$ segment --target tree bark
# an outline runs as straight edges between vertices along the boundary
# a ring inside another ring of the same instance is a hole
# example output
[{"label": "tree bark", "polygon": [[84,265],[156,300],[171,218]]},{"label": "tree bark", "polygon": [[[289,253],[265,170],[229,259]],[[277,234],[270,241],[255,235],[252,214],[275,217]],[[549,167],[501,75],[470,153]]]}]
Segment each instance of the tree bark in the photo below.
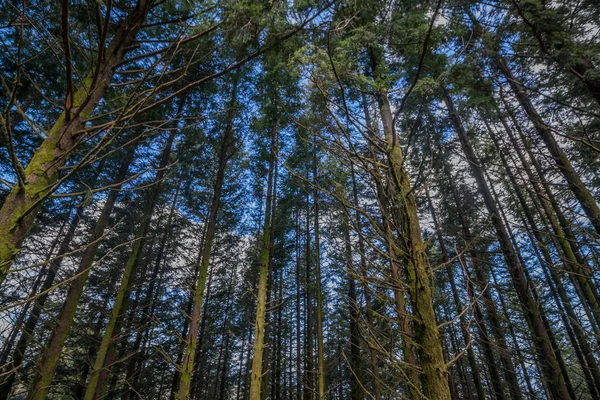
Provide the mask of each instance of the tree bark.
[{"label": "tree bark", "polygon": [[[427,258],[424,244],[422,239],[415,198],[404,163],[402,151],[395,132],[394,121],[386,90],[376,90],[375,95],[380,111],[387,150],[387,156],[392,180],[397,196],[397,215],[395,215],[396,224],[399,229],[398,238],[401,256],[405,264],[407,286],[412,305],[415,337],[415,342],[419,344],[420,367],[423,396],[433,400],[450,399],[447,368],[444,358],[439,331],[433,305],[433,294],[430,274],[431,270]],[[371,48],[371,60],[374,72],[378,60]]]},{"label": "tree bark", "polygon": [[266,301],[265,319],[264,342],[262,366],[263,375],[261,383],[261,399],[265,400],[273,394],[269,392],[269,382],[272,372],[270,365],[270,350],[272,346],[272,302],[272,296],[274,283],[273,279],[274,261],[274,254],[275,224],[274,224],[277,199],[278,167],[277,162],[274,167],[273,191],[271,213],[271,224],[269,228],[270,248],[268,263],[268,269]]},{"label": "tree bark", "polygon": [[360,310],[357,298],[356,282],[354,277],[357,273],[352,258],[352,247],[350,239],[349,224],[347,221],[344,228],[345,241],[346,265],[348,277],[348,300],[349,318],[350,338],[349,342],[350,350],[350,372],[351,392],[350,396],[351,400],[363,400],[364,394],[362,379],[361,351],[360,332],[359,322],[360,318]]},{"label": "tree bark", "polygon": [[[140,347],[144,338],[149,330],[147,325],[151,321],[155,308],[158,295],[155,291],[162,268],[165,249],[171,231],[173,218],[176,208],[180,190],[183,181],[180,179],[175,192],[162,237],[161,237],[153,269],[150,278],[149,284],[144,295],[140,312],[142,316],[136,320],[134,319],[136,326],[143,328],[136,331],[136,338],[133,346],[131,350],[133,354],[129,361],[126,373],[125,384],[127,385],[122,395],[123,400],[128,400],[132,395],[132,393],[137,393],[138,389],[135,384],[139,375],[139,369],[144,357],[141,353]],[[150,307],[149,311],[145,310]]]}]

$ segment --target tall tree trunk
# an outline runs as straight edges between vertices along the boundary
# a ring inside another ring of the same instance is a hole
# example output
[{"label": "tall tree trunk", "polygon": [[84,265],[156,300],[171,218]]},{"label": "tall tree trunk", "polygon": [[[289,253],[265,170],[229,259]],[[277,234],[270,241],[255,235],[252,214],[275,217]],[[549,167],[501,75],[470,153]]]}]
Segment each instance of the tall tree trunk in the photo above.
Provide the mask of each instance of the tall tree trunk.
[{"label": "tall tree trunk", "polygon": [[121,277],[121,282],[113,306],[111,314],[98,349],[84,398],[84,400],[95,400],[102,397],[106,389],[107,379],[116,355],[116,342],[120,335],[128,305],[129,299],[137,273],[147,233],[149,229],[152,216],[161,191],[162,181],[165,176],[170,157],[171,151],[177,130],[173,129],[170,133],[161,156],[159,168],[145,203],[141,223],[136,233],[134,243]]},{"label": "tall tree trunk", "polygon": [[[415,342],[419,344],[420,371],[423,395],[432,400],[450,399],[447,368],[444,358],[437,322],[433,305],[433,293],[431,279],[431,269],[428,262],[422,238],[415,197],[409,180],[409,176],[404,164],[403,154],[394,127],[394,120],[386,90],[380,89],[375,92],[375,97],[379,106],[387,151],[387,158],[393,186],[397,196],[395,222],[399,230],[398,238],[401,254],[398,258],[403,260],[405,264],[407,286],[411,301],[413,315]],[[371,48],[371,61],[375,72],[378,61]]]},{"label": "tall tree trunk", "polygon": [[350,338],[349,342],[350,350],[350,372],[351,392],[350,396],[351,400],[363,400],[364,396],[361,359],[361,346],[359,320],[360,320],[360,310],[357,295],[355,276],[358,274],[354,266],[352,255],[352,248],[350,234],[349,222],[346,222],[344,228],[345,248],[348,279],[348,300],[349,318]]},{"label": "tall tree trunk", "polygon": [[262,244],[259,260],[260,264],[255,321],[252,368],[249,398],[251,400],[261,400],[261,386],[263,375],[262,365],[263,359],[263,351],[265,346],[264,339],[266,303],[267,297],[267,287],[269,260],[271,249],[270,230],[272,214],[271,210],[272,205],[274,174],[274,165],[276,161],[277,135],[278,129],[277,125],[278,121],[275,118],[272,123],[271,134],[271,141],[269,167],[267,182],[267,193],[264,225],[263,229]]},{"label": "tall tree trunk", "polygon": [[306,308],[305,343],[305,372],[304,376],[305,380],[304,397],[305,400],[312,400],[314,397],[314,333],[313,320],[314,322],[313,309],[312,278],[311,267],[310,236],[310,222],[309,195],[307,191],[306,197],[305,240],[305,294]]},{"label": "tall tree trunk", "polygon": [[209,372],[210,366],[205,364],[205,357],[208,350],[206,344],[206,338],[207,318],[202,318],[202,315],[207,315],[209,304],[214,286],[213,282],[216,266],[212,263],[209,267],[207,281],[205,291],[203,298],[202,310],[200,312],[201,319],[199,331],[197,335],[197,346],[195,354],[195,361],[193,366],[191,387],[189,397],[192,398],[201,398],[203,388],[208,383],[208,379],[205,379],[205,372]]},{"label": "tall tree trunk", "polygon": [[[242,397],[245,399],[249,396],[251,376],[252,353],[253,347],[249,344],[252,342],[254,329],[251,325],[253,319],[255,319],[256,303],[257,298],[251,292],[251,300],[248,306],[249,316],[247,322],[249,326],[247,340],[248,345],[246,353],[244,377],[244,393]],[[257,220],[256,235],[256,241],[255,258],[260,268],[260,256],[263,243],[261,233],[264,227],[260,224],[264,224],[263,217],[263,203],[266,210],[267,206],[266,202],[263,202],[263,193],[261,190],[259,201],[260,206]],[[260,278],[259,270],[253,277],[250,287],[254,289],[257,285]]]},{"label": "tall tree trunk", "polygon": [[277,320],[276,343],[277,344],[274,370],[275,370],[274,390],[272,390],[274,400],[281,400],[282,374],[282,349],[283,351],[282,341],[283,303],[283,269],[280,267],[278,281],[279,289],[277,311]]},{"label": "tall tree trunk", "polygon": [[107,226],[123,182],[126,176],[136,148],[132,146],[127,149],[116,178],[102,209],[101,213],[96,222],[91,240],[85,249],[74,278],[70,286],[60,314],[57,320],[56,325],[49,339],[39,363],[39,371],[34,380],[28,395],[28,400],[42,400],[46,398],[58,364],[59,359],[70,331],[83,290],[91,269],[99,246]]},{"label": "tall tree trunk", "polygon": [[[244,378],[244,393],[242,397],[245,399],[249,396],[251,375],[252,353],[253,348],[250,345],[253,339],[253,327],[249,326],[247,341],[248,344],[246,354]],[[261,224],[264,223],[262,215],[263,209],[262,193],[261,191],[259,214],[257,221],[256,242],[256,259],[259,263],[260,267],[260,255],[262,248],[262,240],[261,235],[262,229]],[[252,294],[250,303],[248,307],[250,317],[247,322],[250,325],[252,320],[255,319],[256,303],[256,296]],[[258,272],[253,277],[250,287],[255,288],[260,277]],[[266,201],[265,204],[265,209],[266,207]]]},{"label": "tall tree trunk", "polygon": [[[446,271],[455,306],[458,313],[462,313],[463,306],[456,283],[453,266],[450,260],[434,206],[429,193],[428,188],[426,188],[426,195],[436,234],[442,257],[442,261],[445,266]],[[480,374],[473,349],[473,345],[465,316],[461,314],[459,318],[461,330],[466,350],[472,377],[476,390],[478,400],[485,400],[485,393],[480,378]]]},{"label": "tall tree trunk", "polygon": [[242,380],[243,374],[242,374],[244,367],[244,350],[248,345],[247,337],[246,333],[249,329],[249,327],[244,327],[242,334],[242,343],[240,349],[239,361],[238,368],[237,378],[236,391],[236,397],[235,395],[236,400],[241,400],[241,393],[243,378]]},{"label": "tall tree trunk", "polygon": [[[400,261],[396,255],[402,252],[396,242],[393,225],[395,219],[389,214],[394,212],[397,201],[395,198],[396,194],[396,187],[392,184],[391,194],[386,191],[386,184],[378,166],[374,166],[372,173],[376,183],[376,189],[382,220],[383,229],[382,233],[387,252],[387,257],[390,267],[390,271],[394,301],[394,307],[402,340],[402,352],[404,359],[405,388],[410,398],[421,398],[420,381],[418,371],[418,363],[415,350],[416,346],[414,329],[411,323],[411,318],[406,307],[406,300]],[[372,148],[373,161],[377,160],[377,152]],[[370,329],[374,326],[370,322]]]},{"label": "tall tree trunk", "polygon": [[[92,343],[87,346],[85,351],[86,357],[77,379],[78,384],[74,390],[74,399],[81,400],[85,394],[86,384],[87,378],[89,375],[91,368],[90,360],[92,360],[96,352],[96,346]],[[104,324],[104,316],[101,312],[99,317],[98,317],[93,325],[93,332],[94,334],[92,338],[94,342],[100,339],[100,332]],[[103,310],[107,308],[110,300],[110,293],[107,293],[101,306],[99,309]],[[111,282],[111,284],[115,284],[116,282]],[[110,280],[114,281],[114,278]]]},{"label": "tall tree trunk", "polygon": [[317,308],[316,313],[317,354],[318,368],[318,400],[325,400],[325,362],[324,349],[323,326],[323,307],[321,273],[320,246],[319,213],[320,209],[318,195],[318,167],[316,143],[316,136],[313,141],[313,192],[314,214],[315,255],[315,283]]},{"label": "tall tree trunk", "polygon": [[272,305],[272,295],[274,283],[273,279],[274,259],[273,255],[274,251],[275,226],[274,222],[277,202],[278,164],[276,163],[274,167],[273,190],[271,213],[271,224],[269,228],[270,246],[267,283],[265,319],[264,342],[262,366],[263,375],[261,383],[261,399],[265,400],[272,395],[269,391],[269,382],[272,371],[270,368],[270,350],[272,346],[272,315],[271,311]]},{"label": "tall tree trunk", "polygon": [[231,98],[228,109],[227,125],[224,132],[219,155],[217,176],[215,181],[206,232],[203,245],[201,262],[194,297],[194,303],[191,316],[190,329],[186,338],[183,362],[181,369],[177,399],[185,400],[189,398],[197,346],[198,334],[200,323],[203,299],[206,283],[217,219],[217,215],[221,200],[221,195],[227,163],[231,156],[230,149],[233,143],[234,123],[238,79],[236,74],[234,80]]},{"label": "tall tree trunk", "polygon": [[525,317],[530,327],[536,352],[542,366],[543,375],[548,382],[552,395],[561,399],[570,399],[571,396],[565,382],[553,347],[537,302],[530,291],[529,283],[525,275],[524,268],[519,259],[490,190],[488,186],[481,166],[468,139],[467,133],[449,95],[446,93],[444,99],[449,111],[451,121],[459,138],[463,152],[469,162],[473,174],[478,185],[478,189],[483,199],[498,237],[503,255],[517,293]]},{"label": "tall tree trunk", "polygon": [[[471,399],[471,395],[467,379],[462,357],[459,357],[456,361],[456,368],[458,371],[458,380],[461,384],[463,388],[463,393],[469,393],[469,396],[464,396]],[[452,324],[449,327],[449,334],[452,350],[455,355],[457,355],[461,352],[456,340],[457,335]],[[449,369],[449,388],[452,399],[459,399],[459,396],[455,380],[451,369]],[[452,319],[444,306],[445,321],[449,321]],[[446,360],[451,359],[445,346],[443,346],[444,355]],[[441,332],[443,336],[443,331],[441,331]]]},{"label": "tall tree trunk", "polygon": [[[362,221],[359,209],[359,203],[358,190],[354,168],[354,166],[351,162],[352,193],[355,210],[356,229],[358,236],[358,248],[360,255],[360,262],[361,278],[363,289],[363,293],[365,300],[365,306],[368,326],[369,330],[373,330],[374,324],[374,320],[371,296],[371,290],[369,286],[369,281],[362,227]],[[376,400],[381,400],[382,396],[381,391],[381,386],[379,372],[379,359],[376,350],[368,345],[369,349],[371,372],[373,379],[373,394]],[[363,96],[363,105],[368,127],[372,127],[370,116],[366,102],[366,96]]]},{"label": "tall tree trunk", "polygon": [[[173,218],[176,208],[180,190],[183,180],[180,179],[175,192],[170,210],[168,215],[163,234],[160,240],[158,251],[155,257],[154,267],[151,274],[149,284],[144,295],[144,299],[140,308],[141,318],[134,320],[135,325],[142,328],[136,331],[136,337],[131,352],[133,354],[130,358],[127,368],[125,382],[126,386],[121,399],[128,400],[138,389],[134,383],[139,373],[140,364],[144,361],[140,349],[142,341],[149,330],[149,323],[153,316],[158,296],[156,289],[163,264],[165,248],[171,232]],[[145,310],[150,307],[149,311]]]},{"label": "tall tree trunk", "polygon": [[301,317],[302,307],[301,294],[300,287],[301,289],[300,268],[301,264],[300,247],[300,209],[297,208],[296,213],[295,246],[296,272],[295,270],[296,294],[296,311],[295,315],[296,319],[296,341],[295,345],[296,349],[296,400],[302,400],[302,383],[303,375],[302,371],[301,332]]},{"label": "tall tree trunk", "polygon": [[388,260],[390,264],[390,271],[393,288],[394,306],[402,338],[402,352],[404,357],[406,378],[405,384],[410,399],[419,399],[422,397],[420,391],[418,368],[418,363],[415,348],[419,346],[415,342],[415,333],[411,323],[411,317],[407,311],[406,304],[405,290],[403,288],[400,263],[396,256],[398,249],[394,242],[390,219],[384,218],[386,234],[386,242],[388,253]]},{"label": "tall tree trunk", "polygon": [[[193,305],[194,297],[192,293],[185,303],[184,318],[184,320],[180,338],[183,338],[179,345],[177,358],[175,362],[175,372],[173,375],[171,382],[171,387],[169,399],[174,400],[177,394],[181,375],[179,367],[183,360],[185,349],[185,337],[187,339],[190,320],[187,316],[191,314]],[[193,282],[196,283],[202,258],[202,251],[204,247],[204,242],[208,225],[209,224],[205,223],[201,235],[198,248],[199,249],[193,264],[195,266],[193,276]]]},{"label": "tall tree trunk", "polygon": [[231,351],[230,346],[231,332],[227,331],[225,334],[225,352],[224,359],[221,371],[221,379],[218,398],[220,400],[225,400],[227,395],[226,394],[226,390],[227,386],[230,357]]},{"label": "tall tree trunk", "polygon": [[[228,369],[230,349],[229,348],[231,333],[230,331],[231,319],[230,315],[233,302],[232,298],[236,274],[236,270],[232,269],[227,288],[227,296],[223,326],[221,330],[221,348],[219,352],[219,359],[217,363],[217,373],[215,379],[212,398],[219,398],[220,400],[224,400],[226,383],[228,376]],[[221,365],[221,360],[223,361]]]}]

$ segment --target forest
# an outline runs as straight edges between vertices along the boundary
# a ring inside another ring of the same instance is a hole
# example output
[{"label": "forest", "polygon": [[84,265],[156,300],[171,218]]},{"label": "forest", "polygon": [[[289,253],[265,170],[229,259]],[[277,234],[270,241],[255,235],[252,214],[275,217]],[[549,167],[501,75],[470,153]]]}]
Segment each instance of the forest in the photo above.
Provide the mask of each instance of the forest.
[{"label": "forest", "polygon": [[600,2],[590,0],[2,0],[0,10],[0,400],[84,399],[255,400],[600,400]]}]

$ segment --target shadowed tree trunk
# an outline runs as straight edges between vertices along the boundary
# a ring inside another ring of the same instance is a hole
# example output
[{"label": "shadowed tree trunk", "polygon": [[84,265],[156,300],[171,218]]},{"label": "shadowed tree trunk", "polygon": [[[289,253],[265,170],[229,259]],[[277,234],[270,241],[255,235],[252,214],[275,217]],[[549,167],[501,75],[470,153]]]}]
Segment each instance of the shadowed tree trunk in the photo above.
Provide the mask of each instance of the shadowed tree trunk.
[{"label": "shadowed tree trunk", "polygon": [[28,400],[41,400],[46,398],[56,370],[60,356],[63,350],[65,342],[69,334],[82,293],[91,269],[99,246],[103,237],[123,182],[126,177],[135,152],[135,147],[131,146],[126,152],[116,178],[94,227],[91,239],[84,251],[75,275],[75,279],[71,282],[66,298],[52,334],[47,343],[46,348],[39,362],[39,371],[34,380],[28,395]]},{"label": "shadowed tree trunk", "polygon": [[357,298],[356,282],[354,278],[357,274],[352,258],[352,250],[348,222],[344,228],[345,248],[348,279],[348,299],[349,317],[350,339],[349,344],[350,348],[351,400],[363,400],[364,394],[362,379],[361,351],[360,332],[360,310]]},{"label": "shadowed tree trunk", "polygon": [[301,267],[300,242],[300,209],[297,207],[296,212],[295,247],[295,258],[296,268],[295,272],[296,290],[296,311],[295,315],[296,319],[296,341],[295,345],[296,349],[296,400],[302,400],[302,386],[303,375],[302,371],[301,330],[302,308],[301,289],[301,275],[300,271]]},{"label": "shadowed tree trunk", "polygon": [[181,179],[176,188],[169,214],[165,226],[164,231],[159,243],[158,252],[155,257],[154,267],[151,274],[148,286],[144,295],[140,311],[142,315],[139,319],[135,320],[135,325],[143,328],[136,331],[136,338],[130,352],[133,353],[128,364],[125,381],[126,386],[122,395],[122,399],[126,400],[130,398],[133,394],[138,392],[137,381],[141,366],[144,360],[143,350],[139,350],[143,340],[149,333],[150,328],[148,325],[152,320],[157,301],[159,295],[156,291],[156,286],[160,284],[159,279],[161,272],[163,263],[165,248],[171,231],[173,218],[176,208],[182,183]]},{"label": "shadowed tree trunk", "polygon": [[109,320],[106,327],[97,353],[84,398],[84,400],[95,400],[103,396],[108,382],[108,376],[116,357],[116,343],[119,338],[128,306],[130,296],[139,266],[147,233],[150,227],[151,218],[160,194],[162,181],[166,173],[174,140],[177,133],[177,129],[172,129],[170,133],[161,156],[160,165],[152,186],[147,196],[143,211],[141,223],[137,230],[131,252],[122,274],[121,281],[113,306]]},{"label": "shadowed tree trunk", "polygon": [[[369,282],[363,234],[363,223],[359,210],[360,206],[358,192],[358,188],[354,165],[351,161],[350,167],[351,171],[353,204],[355,208],[355,217],[356,230],[358,234],[358,248],[360,255],[360,267],[362,278],[363,295],[365,299],[365,306],[368,326],[371,331],[374,326],[374,321],[371,294],[371,290],[369,286]],[[381,400],[382,396],[381,391],[381,385],[379,371],[379,359],[376,350],[369,346],[371,373],[373,377],[373,394],[376,400]],[[365,117],[366,125],[369,130],[373,130],[373,124],[368,105],[367,96],[363,94],[361,97],[361,103]],[[371,153],[374,163],[377,158],[376,153],[371,145]]]},{"label": "shadowed tree trunk", "polygon": [[265,318],[264,344],[262,366],[263,375],[261,383],[261,399],[265,400],[274,394],[269,392],[269,381],[273,371],[270,367],[270,350],[272,347],[272,326],[273,322],[272,315],[272,296],[274,283],[273,279],[274,262],[275,226],[274,222],[277,200],[278,166],[276,162],[274,169],[272,205],[271,211],[272,215],[269,235],[270,239],[269,245],[271,249],[269,253],[266,301]]},{"label": "shadowed tree trunk", "polygon": [[[456,284],[456,280],[453,267],[449,257],[433,203],[429,194],[428,187],[426,191],[427,200],[434,225],[442,258],[446,271],[455,306],[458,313],[462,313],[463,309],[463,305]],[[485,400],[485,393],[480,378],[479,368],[476,361],[470,334],[465,316],[460,314],[460,325],[465,347],[467,352],[467,357],[471,371],[472,379],[475,386],[478,400]]]},{"label": "shadowed tree trunk", "polygon": [[562,374],[560,366],[540,311],[538,303],[530,291],[529,282],[525,275],[524,268],[519,259],[487,183],[481,166],[470,143],[459,116],[449,95],[446,93],[444,99],[449,111],[451,121],[460,141],[463,152],[470,164],[472,172],[477,182],[479,192],[483,198],[500,243],[502,252],[522,307],[523,312],[530,328],[537,355],[542,365],[542,370],[553,396],[563,399],[571,399],[570,394]]},{"label": "shadowed tree trunk", "polygon": [[305,369],[304,380],[305,378],[304,397],[305,400],[312,400],[314,397],[314,330],[313,323],[314,319],[313,308],[312,280],[310,242],[310,226],[309,195],[307,191],[306,196],[305,240],[305,295],[306,309],[305,346],[306,350],[305,359]]},{"label": "shadowed tree trunk", "polygon": [[202,255],[202,261],[199,268],[199,272],[194,297],[194,302],[191,315],[190,328],[185,343],[185,348],[179,383],[177,398],[179,400],[185,400],[189,398],[192,380],[192,376],[197,348],[198,333],[200,322],[203,300],[211,254],[221,196],[227,162],[231,156],[230,149],[233,144],[234,123],[237,86],[237,75],[233,84],[231,100],[229,104],[228,113],[227,125],[224,132],[218,160],[218,169],[213,191],[213,195],[207,225],[207,229],[203,244]]}]

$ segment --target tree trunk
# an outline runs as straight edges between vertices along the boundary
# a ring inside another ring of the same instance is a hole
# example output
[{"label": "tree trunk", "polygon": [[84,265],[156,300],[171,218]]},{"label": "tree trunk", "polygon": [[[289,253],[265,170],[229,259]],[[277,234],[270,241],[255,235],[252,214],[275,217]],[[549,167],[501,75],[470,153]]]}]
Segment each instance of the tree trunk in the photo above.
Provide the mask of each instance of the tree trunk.
[{"label": "tree trunk", "polygon": [[[377,90],[375,96],[380,110],[392,183],[397,196],[395,222],[398,229],[398,242],[401,253],[401,258],[405,264],[407,286],[411,301],[413,315],[415,342],[419,344],[420,371],[423,395],[432,400],[445,400],[450,398],[447,367],[444,358],[437,322],[433,305],[433,294],[431,280],[431,269],[428,262],[425,250],[425,246],[422,239],[415,198],[404,163],[402,151],[394,127],[394,120],[386,90]],[[378,62],[371,48],[371,61],[374,67]]]},{"label": "tree trunk", "polygon": [[[134,344],[131,350],[133,354],[130,358],[127,369],[125,381],[127,385],[122,395],[122,399],[127,400],[132,396],[132,393],[137,393],[137,388],[135,384],[143,358],[140,349],[144,337],[149,330],[148,325],[152,318],[155,308],[158,295],[155,291],[163,263],[164,253],[168,238],[171,232],[172,222],[176,207],[182,182],[181,178],[175,192],[162,237],[161,237],[153,269],[150,277],[150,281],[145,293],[140,312],[142,316],[137,321],[134,317],[135,326],[143,328],[141,330],[137,330]],[[150,307],[149,312],[145,311],[147,307]]]},{"label": "tree trunk", "polygon": [[302,382],[303,376],[302,372],[301,331],[301,320],[302,316],[301,314],[302,310],[301,306],[302,302],[300,289],[301,285],[300,272],[300,264],[301,266],[300,257],[300,210],[299,207],[296,211],[295,247],[296,269],[296,311],[295,315],[296,319],[296,400],[302,400]]},{"label": "tree trunk", "polygon": [[305,372],[304,376],[305,380],[304,397],[305,400],[312,400],[314,397],[314,333],[313,322],[314,318],[313,313],[312,276],[311,269],[310,234],[310,223],[309,196],[307,191],[306,198],[306,217],[305,221],[306,225],[305,248],[305,286],[306,314],[305,347],[306,351],[305,360]]},{"label": "tree trunk", "polygon": [[[364,241],[363,237],[361,216],[359,210],[359,203],[357,183],[353,164],[351,162],[352,193],[355,210],[356,229],[358,236],[358,247],[360,255],[360,260],[361,280],[363,284],[363,293],[365,300],[365,306],[368,326],[369,330],[373,330],[374,324],[374,320],[371,297],[371,291],[369,285],[369,279],[368,275]],[[376,350],[369,346],[370,361],[373,379],[373,394],[376,400],[381,400],[382,396],[381,391],[381,386],[379,372],[379,359]],[[366,97],[363,97],[363,104],[367,125],[371,127],[370,117],[366,102]]]},{"label": "tree trunk", "polygon": [[[219,359],[217,363],[217,373],[215,379],[212,399],[213,398],[219,398],[219,400],[225,400],[225,393],[226,383],[228,376],[228,370],[230,349],[229,349],[231,333],[230,330],[230,317],[233,301],[232,296],[235,282],[236,270],[232,269],[227,289],[227,296],[223,326],[221,332],[221,348],[219,352]],[[221,359],[223,361],[221,367]]]},{"label": "tree trunk", "polygon": [[92,237],[83,254],[73,281],[70,286],[60,314],[53,332],[49,339],[44,353],[39,363],[39,372],[35,377],[28,395],[28,400],[42,400],[46,398],[56,370],[60,356],[69,333],[86,282],[93,264],[97,250],[99,246],[118,196],[123,181],[126,177],[135,152],[135,146],[127,149],[115,181],[110,191],[93,231]]},{"label": "tree trunk", "polygon": [[270,350],[272,346],[272,315],[271,311],[272,305],[272,295],[274,283],[273,278],[274,261],[273,257],[274,249],[275,224],[274,224],[277,199],[278,167],[277,162],[274,167],[273,190],[271,213],[271,224],[269,228],[270,246],[268,265],[268,269],[266,301],[265,319],[264,342],[262,366],[263,375],[261,383],[261,399],[266,400],[269,395],[269,379],[272,374],[270,367]]},{"label": "tree trunk", "polygon": [[[426,193],[428,204],[434,225],[442,257],[442,261],[445,267],[457,313],[462,313],[463,309],[463,305],[456,284],[456,280],[452,264],[446,248],[443,236],[439,224],[435,209],[427,188]],[[464,343],[467,353],[467,357],[471,371],[472,378],[475,386],[478,400],[485,400],[485,393],[480,378],[479,368],[477,365],[470,334],[466,319],[463,314],[460,317],[460,325]]]},{"label": "tree trunk", "polygon": [[265,346],[264,339],[266,303],[267,297],[267,287],[269,260],[271,249],[270,230],[272,214],[271,210],[272,205],[274,174],[274,165],[276,161],[277,136],[277,120],[274,118],[271,131],[271,142],[269,168],[267,183],[267,194],[264,225],[261,250],[259,259],[260,263],[255,322],[252,369],[250,387],[249,400],[261,400],[261,386],[263,375],[262,365],[263,357],[263,351]]},{"label": "tree trunk", "polygon": [[170,133],[161,156],[159,168],[147,198],[142,217],[142,221],[136,233],[131,252],[122,274],[121,281],[113,306],[109,320],[104,332],[96,357],[85,394],[83,400],[95,400],[102,397],[106,389],[107,379],[116,356],[116,342],[120,335],[128,305],[130,295],[139,265],[147,233],[149,229],[152,215],[161,190],[161,184],[166,172],[166,168],[169,162],[171,151],[177,130],[173,129]]},{"label": "tree trunk", "polygon": [[548,383],[553,396],[562,399],[571,399],[570,395],[561,372],[559,364],[537,302],[530,291],[529,283],[525,275],[524,269],[512,244],[506,227],[503,222],[495,201],[486,182],[483,170],[472,148],[459,116],[449,95],[445,94],[444,99],[449,111],[451,121],[459,138],[463,152],[469,162],[473,174],[478,185],[478,189],[483,198],[498,237],[503,255],[517,293],[525,317],[530,327],[536,352],[542,365],[543,374]]},{"label": "tree trunk", "polygon": [[215,182],[208,221],[208,225],[203,245],[202,256],[194,297],[194,303],[191,316],[190,327],[186,340],[183,362],[181,368],[181,372],[177,397],[178,400],[188,400],[190,393],[194,363],[197,347],[198,334],[200,323],[202,306],[214,236],[215,232],[217,215],[221,200],[221,195],[227,163],[230,157],[230,148],[233,142],[235,108],[237,91],[237,76],[234,81],[231,98],[228,110],[228,121],[224,132],[219,155],[217,176]]},{"label": "tree trunk", "polygon": [[318,400],[325,400],[325,367],[323,329],[323,305],[321,279],[320,244],[319,217],[318,182],[318,169],[317,160],[316,137],[313,142],[313,192],[314,214],[315,253],[315,276],[316,300],[317,304],[316,317],[317,349],[318,373]]},{"label": "tree trunk", "polygon": [[358,274],[354,266],[352,258],[352,247],[350,239],[349,222],[346,222],[344,229],[345,240],[346,242],[345,246],[348,280],[348,299],[350,338],[349,342],[350,350],[350,364],[351,400],[363,400],[364,396],[361,359],[361,347],[359,322],[360,318],[360,309],[357,298],[356,283],[354,276]]}]

